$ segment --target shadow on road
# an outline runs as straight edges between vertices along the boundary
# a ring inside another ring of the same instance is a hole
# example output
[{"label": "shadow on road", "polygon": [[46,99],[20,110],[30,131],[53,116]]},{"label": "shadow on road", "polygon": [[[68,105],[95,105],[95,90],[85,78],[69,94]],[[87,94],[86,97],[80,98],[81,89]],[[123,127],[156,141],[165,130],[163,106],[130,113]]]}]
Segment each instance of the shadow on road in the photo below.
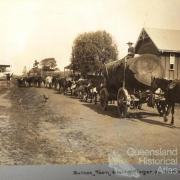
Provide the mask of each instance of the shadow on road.
[{"label": "shadow on road", "polygon": [[[116,105],[108,105],[108,107],[107,111],[102,110],[99,104],[96,105],[88,103],[85,103],[81,104],[93,110],[99,114],[106,115],[110,116],[114,118],[119,118],[118,110],[117,109]],[[158,114],[156,113],[151,113],[138,110],[133,110],[136,112],[132,112],[132,111],[131,109],[128,115],[128,118],[127,119],[131,120],[135,119],[148,118],[146,117],[158,116]]]},{"label": "shadow on road", "polygon": [[[158,113],[141,112],[140,112],[135,112],[137,113],[132,113],[132,116],[134,116],[134,118],[145,123],[149,123],[150,124],[162,126],[170,128],[173,128],[180,129],[180,127],[173,126],[170,124],[166,123],[163,121],[163,117],[161,117],[160,117]],[[147,117],[157,117],[158,115],[160,119],[161,118],[161,121],[154,120]]]},{"label": "shadow on road", "polygon": [[[129,112],[128,118],[125,120],[136,121],[142,121],[142,122],[154,125],[162,126],[170,128],[173,128],[180,129],[180,127],[173,126],[167,123],[163,122],[163,118],[159,116],[159,114],[158,113],[148,112],[144,111],[136,110],[136,112]],[[119,118],[118,111],[117,112],[117,107],[114,105],[109,105],[107,111],[103,111],[98,103],[97,105],[96,105],[88,103],[81,104],[91,109],[99,114],[106,116],[109,116],[115,118]],[[155,117],[161,118],[162,121],[159,121],[152,118]]]},{"label": "shadow on road", "polygon": [[[175,128],[180,129],[180,127],[173,126],[169,124],[164,122],[162,117],[160,117],[158,113],[152,112],[148,112],[144,110],[140,110],[136,109],[137,110],[132,109],[134,110],[130,110],[127,118],[125,119],[129,121],[134,121],[134,122],[138,121],[142,121],[142,122],[154,125],[166,127],[171,128]],[[89,108],[97,113],[102,115],[105,116],[109,116],[113,118],[119,118],[119,116],[116,105],[112,104],[109,104],[108,107],[107,111],[102,110],[100,104],[96,104],[96,105],[92,103],[88,103],[82,102],[82,106],[83,105]],[[79,99],[77,97],[73,96],[69,95],[65,95],[69,98],[74,99],[76,99],[79,101]],[[158,120],[155,118],[159,118]]]},{"label": "shadow on road", "polygon": [[54,91],[54,94],[60,94],[58,95],[64,94],[62,92],[58,91]]},{"label": "shadow on road", "polygon": [[99,104],[94,105],[96,104],[87,103],[83,103],[81,104],[91,109],[99,114],[106,116],[109,116],[115,118],[119,118],[118,111],[117,112],[117,107],[114,105],[109,105],[107,110],[106,111],[102,110]]}]

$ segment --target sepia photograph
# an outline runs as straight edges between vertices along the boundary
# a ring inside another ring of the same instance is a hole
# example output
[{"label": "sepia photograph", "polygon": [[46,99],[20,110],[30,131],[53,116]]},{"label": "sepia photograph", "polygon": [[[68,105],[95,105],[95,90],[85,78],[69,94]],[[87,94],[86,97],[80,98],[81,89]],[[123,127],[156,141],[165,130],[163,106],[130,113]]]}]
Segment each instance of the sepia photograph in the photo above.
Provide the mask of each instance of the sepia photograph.
[{"label": "sepia photograph", "polygon": [[132,178],[143,179],[178,179],[180,175],[180,30],[180,0],[174,0],[43,0],[0,0],[0,180],[55,180],[66,179],[70,180],[97,179],[128,179]]}]

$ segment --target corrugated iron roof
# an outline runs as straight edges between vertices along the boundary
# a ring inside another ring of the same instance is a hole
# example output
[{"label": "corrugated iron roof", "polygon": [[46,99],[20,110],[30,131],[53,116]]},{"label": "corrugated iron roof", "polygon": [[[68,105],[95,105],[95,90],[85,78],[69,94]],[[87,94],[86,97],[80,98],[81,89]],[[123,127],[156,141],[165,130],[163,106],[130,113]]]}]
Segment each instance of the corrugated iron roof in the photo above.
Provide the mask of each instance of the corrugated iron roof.
[{"label": "corrugated iron roof", "polygon": [[180,30],[166,29],[149,28],[143,28],[145,31],[149,36],[159,50],[164,51],[170,51],[180,52]]}]

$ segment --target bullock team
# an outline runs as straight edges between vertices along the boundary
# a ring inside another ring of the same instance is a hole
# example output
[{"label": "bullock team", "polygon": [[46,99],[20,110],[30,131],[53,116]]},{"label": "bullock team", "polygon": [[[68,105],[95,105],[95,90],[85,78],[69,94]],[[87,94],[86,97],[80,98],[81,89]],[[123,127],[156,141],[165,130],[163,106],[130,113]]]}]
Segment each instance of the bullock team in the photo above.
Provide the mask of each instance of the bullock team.
[{"label": "bullock team", "polygon": [[102,85],[103,77],[101,76],[96,76],[92,75],[85,79],[78,76],[61,77],[58,75],[49,75],[45,77],[39,76],[31,76],[21,77],[17,78],[17,82],[19,87],[39,87],[37,88],[43,87],[56,90],[60,93],[63,93],[64,95],[68,94],[72,96],[74,96],[82,100],[83,101],[89,102],[93,102],[96,104],[98,100],[100,90]]},{"label": "bullock team", "polygon": [[[86,79],[77,77],[61,77],[56,75],[52,76],[49,75],[44,78],[41,76],[29,76],[25,77],[17,78],[18,86],[23,87],[43,87],[51,89],[54,89],[64,94],[64,95],[69,94],[78,98],[83,101],[88,102],[93,102],[96,104],[99,98],[100,91],[103,86],[103,77],[101,76],[90,76]],[[165,100],[158,106],[160,110],[158,110],[163,117],[165,122],[167,121],[167,117],[170,113],[171,111],[172,116],[171,121],[171,125],[175,124],[174,123],[174,115],[175,103],[180,103],[180,80],[168,80],[164,79],[154,78],[151,85],[151,90],[153,94],[156,94],[156,90],[160,88],[164,93],[164,98]]]}]

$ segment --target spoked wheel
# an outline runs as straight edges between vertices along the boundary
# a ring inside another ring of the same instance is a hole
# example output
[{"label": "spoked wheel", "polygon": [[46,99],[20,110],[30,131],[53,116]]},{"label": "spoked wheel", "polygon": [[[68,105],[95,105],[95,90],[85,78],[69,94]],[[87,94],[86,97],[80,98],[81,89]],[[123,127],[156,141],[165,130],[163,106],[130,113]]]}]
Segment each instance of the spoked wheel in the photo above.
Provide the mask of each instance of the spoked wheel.
[{"label": "spoked wheel", "polygon": [[100,103],[103,110],[106,111],[107,110],[108,102],[108,92],[106,88],[103,88],[100,92]]},{"label": "spoked wheel", "polygon": [[159,114],[161,115],[159,116],[163,116],[163,114],[168,115],[169,115],[170,111],[169,110],[168,104],[165,103],[165,101],[158,101],[157,103],[156,101],[156,106]]},{"label": "spoked wheel", "polygon": [[129,102],[129,97],[128,93],[126,89],[121,88],[118,90],[117,99],[117,106],[118,112],[121,118],[126,118],[128,113],[129,106],[130,104],[129,105],[130,100]]},{"label": "spoked wheel", "polygon": [[142,110],[142,108],[143,104],[141,103],[139,104],[138,105],[138,109],[141,110]]}]

